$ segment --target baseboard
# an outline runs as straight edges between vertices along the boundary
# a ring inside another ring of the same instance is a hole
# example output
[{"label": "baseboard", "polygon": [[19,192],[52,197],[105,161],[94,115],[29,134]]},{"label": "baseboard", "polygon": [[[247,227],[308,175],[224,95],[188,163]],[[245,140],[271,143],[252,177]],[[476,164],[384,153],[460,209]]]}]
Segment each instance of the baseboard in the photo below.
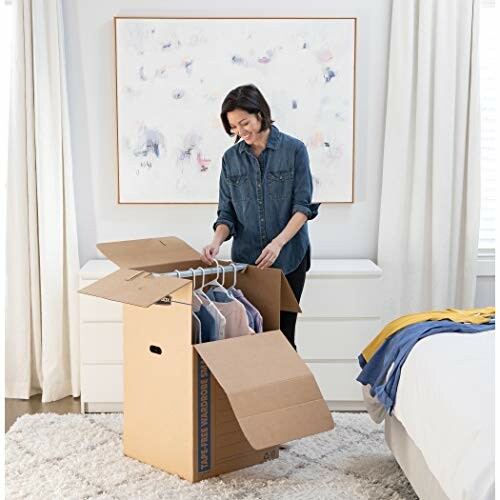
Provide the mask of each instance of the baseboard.
[{"label": "baseboard", "polygon": [[328,408],[332,411],[353,411],[360,412],[358,411],[366,412],[366,407],[363,401],[327,401]]},{"label": "baseboard", "polygon": [[90,403],[82,403],[82,413],[119,413],[123,412],[123,403]]},{"label": "baseboard", "polygon": [[[82,403],[82,413],[110,413],[123,412],[123,403],[90,403]],[[362,401],[343,401],[341,402],[327,401],[328,408],[332,411],[366,411],[366,407]]]}]

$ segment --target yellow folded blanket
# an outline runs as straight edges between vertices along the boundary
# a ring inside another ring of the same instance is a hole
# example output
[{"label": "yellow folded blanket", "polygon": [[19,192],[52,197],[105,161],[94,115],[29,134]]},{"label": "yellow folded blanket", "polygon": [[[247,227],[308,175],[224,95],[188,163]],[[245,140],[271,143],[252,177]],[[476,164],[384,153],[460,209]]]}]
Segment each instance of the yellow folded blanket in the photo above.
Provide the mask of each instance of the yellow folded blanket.
[{"label": "yellow folded blanket", "polygon": [[493,315],[495,315],[495,307],[485,307],[487,308],[466,309],[462,310],[456,309],[451,309],[431,311],[411,314],[400,317],[389,323],[382,330],[363,351],[362,354],[366,362],[368,362],[385,340],[401,329],[416,323],[426,321],[434,321],[446,319],[453,321],[462,323],[481,324],[488,323]]}]

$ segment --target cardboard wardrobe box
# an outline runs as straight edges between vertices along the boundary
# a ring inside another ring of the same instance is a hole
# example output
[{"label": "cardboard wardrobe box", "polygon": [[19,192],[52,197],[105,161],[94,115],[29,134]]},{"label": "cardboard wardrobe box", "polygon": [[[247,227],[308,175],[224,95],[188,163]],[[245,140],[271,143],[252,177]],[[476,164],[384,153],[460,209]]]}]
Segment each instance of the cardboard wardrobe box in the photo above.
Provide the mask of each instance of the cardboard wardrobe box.
[{"label": "cardboard wardrobe box", "polygon": [[[311,372],[279,330],[280,310],[300,312],[300,308],[283,273],[277,269],[260,269],[251,265],[237,273],[237,286],[263,315],[264,333],[193,345],[191,333],[192,309],[192,280],[173,277],[152,278],[151,272],[166,272],[206,266],[198,259],[200,253],[175,236],[98,244],[101,252],[121,268],[79,292],[123,303],[124,405],[123,438],[125,455],[182,477],[193,482],[276,458],[279,454],[279,444],[331,429],[334,424],[330,413]],[[233,283],[233,272],[226,274],[227,287]],[[170,303],[158,302],[165,297],[170,297]]]}]

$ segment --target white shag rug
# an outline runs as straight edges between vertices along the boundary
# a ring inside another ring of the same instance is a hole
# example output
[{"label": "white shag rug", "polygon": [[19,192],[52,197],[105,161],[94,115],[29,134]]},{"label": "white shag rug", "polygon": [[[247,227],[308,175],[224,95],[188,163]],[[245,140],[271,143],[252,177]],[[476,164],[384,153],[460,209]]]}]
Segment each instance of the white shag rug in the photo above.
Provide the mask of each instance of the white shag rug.
[{"label": "white shag rug", "polygon": [[6,499],[65,499],[135,499],[139,500],[160,499],[243,499],[248,500],[319,499],[372,499],[381,500],[418,499],[384,441],[383,426],[373,423],[367,414],[334,413],[335,430],[292,442],[290,449],[282,450],[278,459],[193,484],[122,455],[122,414],[62,415],[48,413],[21,416],[6,434]]}]

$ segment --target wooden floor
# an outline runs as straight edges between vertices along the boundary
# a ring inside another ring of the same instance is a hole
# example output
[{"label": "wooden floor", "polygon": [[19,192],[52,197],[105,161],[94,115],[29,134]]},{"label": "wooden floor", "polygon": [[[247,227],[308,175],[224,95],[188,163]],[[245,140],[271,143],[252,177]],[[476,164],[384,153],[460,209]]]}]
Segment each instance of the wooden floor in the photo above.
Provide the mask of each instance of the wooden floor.
[{"label": "wooden floor", "polygon": [[5,431],[6,433],[18,417],[24,414],[51,413],[63,414],[70,413],[80,413],[80,398],[74,398],[70,396],[54,402],[48,403],[41,403],[41,394],[32,396],[29,400],[13,399],[5,399]]}]

